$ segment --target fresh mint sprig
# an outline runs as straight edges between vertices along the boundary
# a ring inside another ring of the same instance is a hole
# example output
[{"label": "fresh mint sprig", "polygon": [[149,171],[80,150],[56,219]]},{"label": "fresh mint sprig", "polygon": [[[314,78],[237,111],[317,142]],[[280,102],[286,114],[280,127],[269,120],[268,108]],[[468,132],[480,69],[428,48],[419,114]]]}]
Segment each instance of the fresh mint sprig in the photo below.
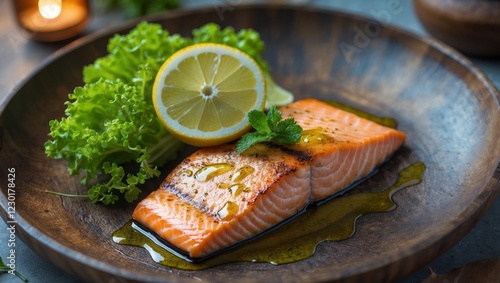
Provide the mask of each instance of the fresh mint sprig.
[{"label": "fresh mint sprig", "polygon": [[279,110],[274,105],[268,109],[267,116],[263,111],[253,110],[248,113],[249,122],[255,130],[246,134],[237,142],[236,147],[237,152],[241,154],[247,149],[254,144],[264,142],[269,142],[271,141],[289,145],[295,144],[300,141],[302,130],[301,126],[297,124],[294,118],[288,118],[284,120]]}]

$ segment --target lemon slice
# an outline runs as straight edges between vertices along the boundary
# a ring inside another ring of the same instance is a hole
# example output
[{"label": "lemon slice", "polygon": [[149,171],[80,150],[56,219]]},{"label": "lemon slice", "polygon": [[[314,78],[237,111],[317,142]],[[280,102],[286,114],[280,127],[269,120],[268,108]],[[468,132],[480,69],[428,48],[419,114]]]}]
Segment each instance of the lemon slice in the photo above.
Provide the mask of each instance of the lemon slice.
[{"label": "lemon slice", "polygon": [[275,107],[283,106],[290,103],[294,100],[294,95],[274,82],[273,78],[268,74],[265,75],[266,81],[267,95],[266,99],[265,108],[268,109],[272,106],[277,106]]},{"label": "lemon slice", "polygon": [[266,98],[265,77],[255,61],[245,53],[235,48],[220,44],[208,43],[201,43],[192,45],[178,51],[166,60],[160,69],[156,77],[153,88],[153,103],[157,115],[169,132],[185,143],[196,146],[211,146],[235,140],[248,131],[251,127],[248,120],[248,112],[255,109],[264,110]]}]

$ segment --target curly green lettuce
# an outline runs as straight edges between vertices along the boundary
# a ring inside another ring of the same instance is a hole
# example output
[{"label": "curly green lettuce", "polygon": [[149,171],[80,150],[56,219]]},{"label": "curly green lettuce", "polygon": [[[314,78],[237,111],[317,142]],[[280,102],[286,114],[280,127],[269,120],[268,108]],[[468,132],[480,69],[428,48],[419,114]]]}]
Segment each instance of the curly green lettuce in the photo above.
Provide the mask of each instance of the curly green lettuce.
[{"label": "curly green lettuce", "polygon": [[264,42],[261,38],[259,33],[252,29],[242,29],[236,32],[233,27],[229,26],[223,29],[218,25],[214,23],[209,23],[197,29],[193,30],[193,43],[218,43],[223,44],[240,49],[254,59],[264,73],[269,73],[269,68],[266,62],[261,55],[265,48]]},{"label": "curly green lettuce", "polygon": [[161,174],[158,168],[173,159],[183,144],[167,132],[157,117],[152,104],[152,89],[157,72],[166,59],[180,49],[196,43],[209,42],[226,44],[238,48],[251,56],[268,75],[270,71],[261,55],[265,45],[257,32],[247,28],[236,33],[230,26],[223,29],[212,22],[194,30],[192,38],[184,37],[177,34],[170,34],[158,24],[141,22],[126,35],[116,35],[109,40],[107,48],[108,53],[83,69],[84,86],[78,87],[69,95],[69,99],[66,103],[65,117],[50,121],[50,139],[45,144],[45,152],[50,158],[67,160],[68,172],[73,175],[82,175],[81,182],[86,185],[93,183],[86,193],[93,203],[113,204],[124,198],[128,203],[136,200],[141,192],[140,186],[150,179]]},{"label": "curly green lettuce", "polygon": [[[90,187],[87,193],[93,203],[114,204],[123,197],[128,202],[134,201],[141,192],[140,186],[148,179],[158,176],[160,172],[157,168],[173,158],[182,146],[181,142],[168,133],[156,116],[151,100],[153,82],[157,72],[165,60],[179,49],[192,44],[192,40],[178,35],[171,35],[159,25],[141,22],[126,35],[116,35],[109,40],[106,56],[99,58],[92,64],[85,67],[83,71],[84,86],[76,88],[66,103],[65,118],[50,121],[50,139],[45,144],[45,152],[50,158],[67,160],[69,174],[82,175],[81,182],[86,185],[101,176],[106,175],[106,181],[98,182]],[[135,172],[126,172],[124,164],[136,163]]]},{"label": "curly green lettuce", "polygon": [[[108,181],[96,184],[88,190],[88,195],[93,202],[101,202],[105,204],[113,204],[118,200],[121,193],[128,202],[135,200],[141,191],[138,186],[148,179],[159,175],[158,166],[173,158],[182,144],[167,132],[157,117],[152,105],[143,98],[143,94],[138,88],[119,81],[101,79],[96,82],[87,84],[83,87],[77,87],[69,97],[71,101],[66,103],[67,108],[65,112],[66,116],[60,120],[51,120],[50,125],[50,136],[54,139],[45,143],[46,154],[51,158],[67,160],[69,173],[77,176],[81,171],[85,172],[81,183],[86,184],[103,173],[111,176]],[[120,165],[129,162],[136,162],[139,166],[135,174],[125,172],[124,168]]]},{"label": "curly green lettuce", "polygon": [[141,90],[145,100],[151,101],[151,97],[154,80],[159,69],[166,59],[179,50],[189,45],[193,44],[192,39],[183,37],[177,34],[171,35],[158,24],[153,24],[145,22],[140,22],[135,28],[125,35],[116,35],[110,39],[107,47],[108,55],[97,59],[94,63],[85,67],[83,71],[83,79],[84,83],[93,83],[103,78],[109,80],[113,81],[117,80],[135,86]]}]

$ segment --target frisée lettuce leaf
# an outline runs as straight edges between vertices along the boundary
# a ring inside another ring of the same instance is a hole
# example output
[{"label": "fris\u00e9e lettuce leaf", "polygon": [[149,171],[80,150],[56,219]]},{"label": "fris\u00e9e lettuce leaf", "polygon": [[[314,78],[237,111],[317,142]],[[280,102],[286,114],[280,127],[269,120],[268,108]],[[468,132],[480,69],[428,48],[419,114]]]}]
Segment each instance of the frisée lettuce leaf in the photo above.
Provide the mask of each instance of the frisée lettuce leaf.
[{"label": "fris\u00e9e lettuce leaf", "polygon": [[[46,154],[54,159],[66,159],[70,174],[79,175],[81,170],[85,173],[81,180],[83,184],[87,184],[103,173],[110,176],[109,180],[93,185],[88,191],[88,195],[93,202],[101,202],[105,204],[114,204],[122,193],[128,202],[135,200],[141,191],[138,186],[148,179],[160,175],[157,165],[163,165],[167,160],[175,158],[176,153],[182,145],[179,141],[169,134],[156,117],[152,104],[143,99],[143,94],[137,87],[128,85],[120,81],[113,81],[101,79],[96,82],[77,88],[69,96],[70,102],[66,103],[66,116],[60,120],[51,120],[50,125],[50,136],[54,139],[45,143]],[[126,173],[121,164],[135,161],[138,166],[136,174]]]},{"label": "fris\u00e9e lettuce leaf", "polygon": [[166,59],[174,53],[182,48],[192,44],[192,39],[182,37],[177,34],[170,35],[168,31],[163,29],[161,25],[144,22],[140,22],[135,28],[125,35],[116,35],[110,39],[107,47],[108,55],[97,59],[94,63],[85,67],[83,71],[83,79],[84,83],[92,83],[102,79],[106,79],[112,81],[120,81],[130,85],[136,86],[142,93],[146,101],[151,101],[152,88],[154,80],[159,69]]}]

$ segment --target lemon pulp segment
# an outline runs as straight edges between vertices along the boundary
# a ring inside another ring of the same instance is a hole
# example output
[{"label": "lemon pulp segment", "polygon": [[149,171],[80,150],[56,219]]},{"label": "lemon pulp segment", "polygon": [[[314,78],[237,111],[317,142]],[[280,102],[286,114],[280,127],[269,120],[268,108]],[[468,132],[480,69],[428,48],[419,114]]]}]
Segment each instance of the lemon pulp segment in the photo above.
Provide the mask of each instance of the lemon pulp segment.
[{"label": "lemon pulp segment", "polygon": [[153,90],[153,102],[159,118],[170,131],[182,140],[194,145],[211,145],[225,142],[238,137],[250,128],[247,116],[248,112],[254,109],[263,110],[265,102],[265,79],[259,67],[249,56],[235,48],[219,44],[196,44],[177,52],[166,61],[158,73]]}]

